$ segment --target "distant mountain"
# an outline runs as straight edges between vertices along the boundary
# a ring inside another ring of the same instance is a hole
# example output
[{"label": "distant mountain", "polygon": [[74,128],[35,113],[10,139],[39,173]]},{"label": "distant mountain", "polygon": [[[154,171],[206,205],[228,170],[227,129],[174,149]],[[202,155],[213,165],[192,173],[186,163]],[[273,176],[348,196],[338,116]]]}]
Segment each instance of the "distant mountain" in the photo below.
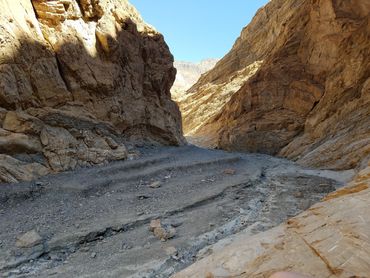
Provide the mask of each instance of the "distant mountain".
[{"label": "distant mountain", "polygon": [[175,61],[174,65],[177,70],[177,74],[175,82],[171,90],[172,95],[175,100],[185,93],[190,87],[196,83],[201,76],[203,74],[210,70],[215,66],[219,59],[205,59],[197,63],[182,61]]}]

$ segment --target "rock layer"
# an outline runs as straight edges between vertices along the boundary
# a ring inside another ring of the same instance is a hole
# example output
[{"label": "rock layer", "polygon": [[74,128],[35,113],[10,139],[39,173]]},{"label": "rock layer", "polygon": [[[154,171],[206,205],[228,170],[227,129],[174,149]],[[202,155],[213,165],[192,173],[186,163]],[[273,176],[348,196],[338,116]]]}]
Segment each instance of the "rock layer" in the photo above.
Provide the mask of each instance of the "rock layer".
[{"label": "rock layer", "polygon": [[205,73],[211,69],[215,66],[218,60],[216,59],[205,59],[197,63],[182,61],[174,61],[174,65],[177,71],[176,77],[175,81],[171,90],[172,97],[177,101],[181,99],[185,95],[187,90],[195,84],[201,76],[201,75]]},{"label": "rock layer", "polygon": [[123,142],[130,140],[152,142],[177,145],[183,143],[180,114],[177,105],[171,100],[170,89],[174,81],[176,72],[173,66],[173,58],[161,34],[143,22],[139,14],[127,1],[109,0],[32,0],[0,0],[0,110],[0,149],[4,158],[0,162],[1,170],[0,181],[7,182],[31,179],[41,173],[74,169],[75,167],[101,163],[108,160],[123,159],[128,155]]},{"label": "rock layer", "polygon": [[[186,134],[197,137],[205,136],[207,140],[202,144],[225,149],[269,153],[287,157],[305,165],[333,169],[347,169],[362,165],[368,160],[370,153],[370,25],[370,4],[359,0],[303,0],[293,1],[273,0],[260,10],[250,24],[246,27],[230,52],[209,72],[205,75],[188,92],[190,96],[179,104],[184,114],[184,130]],[[258,68],[252,71],[246,69],[256,63]],[[241,81],[230,87],[237,78]],[[214,102],[218,108],[214,109]]]},{"label": "rock layer", "polygon": [[370,165],[359,173],[357,178],[347,186],[333,193],[329,194],[323,202],[319,203],[300,215],[273,229],[253,236],[249,233],[242,233],[232,238],[230,245],[212,249],[213,254],[200,261],[176,275],[172,276],[175,278],[216,277],[231,277],[250,278],[269,277],[274,273],[280,271],[292,271],[308,275],[312,277],[367,277],[370,272],[370,255],[369,250],[370,246],[369,213],[370,206],[368,201],[370,197]]}]

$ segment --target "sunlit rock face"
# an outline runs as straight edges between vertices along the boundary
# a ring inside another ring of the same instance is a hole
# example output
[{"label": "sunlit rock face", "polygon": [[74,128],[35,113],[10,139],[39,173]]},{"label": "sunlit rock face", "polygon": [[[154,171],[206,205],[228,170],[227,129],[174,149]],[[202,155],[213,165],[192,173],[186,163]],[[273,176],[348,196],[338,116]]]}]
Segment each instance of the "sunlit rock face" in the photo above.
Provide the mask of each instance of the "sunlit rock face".
[{"label": "sunlit rock face", "polygon": [[[179,103],[184,115],[184,132],[196,138],[204,137],[200,144],[231,150],[277,154],[295,160],[305,165],[335,169],[345,169],[355,167],[367,162],[370,154],[370,81],[369,77],[370,63],[370,2],[358,0],[288,0],[272,0],[264,7],[258,11],[254,19],[242,32],[231,51],[209,72],[205,75],[190,89],[188,98]],[[253,70],[248,69],[254,64]]]},{"label": "sunlit rock face", "polygon": [[312,277],[367,277],[370,272],[370,257],[368,252],[370,243],[370,216],[368,212],[370,208],[370,164],[368,167],[362,170],[355,179],[345,187],[330,194],[322,201],[301,214],[274,228],[265,232],[253,235],[253,229],[245,230],[218,244],[207,250],[209,255],[171,278],[225,277],[238,277],[243,278],[258,277],[269,277],[276,272],[281,271],[297,272]]},{"label": "sunlit rock face", "polygon": [[102,163],[108,160],[123,159],[128,155],[124,145],[125,140],[142,141],[177,145],[183,143],[180,113],[176,104],[171,100],[170,89],[174,81],[176,72],[173,66],[173,58],[161,34],[143,22],[136,10],[125,0],[65,0],[61,1],[35,0],[0,0],[0,148],[4,158],[0,160],[0,181],[9,182],[32,179],[41,174],[72,169],[76,167]]},{"label": "sunlit rock face", "polygon": [[181,100],[186,94],[186,91],[196,83],[201,76],[201,75],[205,73],[211,69],[215,66],[218,60],[216,59],[205,59],[197,63],[182,61],[174,61],[174,67],[176,68],[177,72],[175,81],[171,90],[172,98],[177,101]]}]

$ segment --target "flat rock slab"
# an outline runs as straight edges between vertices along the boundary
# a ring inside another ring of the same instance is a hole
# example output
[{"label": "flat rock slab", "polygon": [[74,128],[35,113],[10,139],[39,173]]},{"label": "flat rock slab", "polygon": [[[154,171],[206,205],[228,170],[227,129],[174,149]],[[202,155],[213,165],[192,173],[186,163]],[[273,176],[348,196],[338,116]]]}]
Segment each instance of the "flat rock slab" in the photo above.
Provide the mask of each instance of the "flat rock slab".
[{"label": "flat rock slab", "polygon": [[370,166],[361,172],[356,179],[347,186],[327,196],[324,201],[315,205],[308,210],[277,227],[266,232],[251,236],[250,234],[242,233],[232,238],[227,246],[217,246],[211,251],[214,253],[181,272],[173,276],[173,278],[191,278],[211,276],[209,277],[268,277],[276,271],[293,271],[315,277],[369,277],[370,269],[370,170]]},{"label": "flat rock slab", "polygon": [[[289,161],[264,155],[230,153],[187,146],[176,148],[142,148],[142,158],[132,161],[119,161],[104,166],[86,169],[45,177],[35,182],[0,186],[0,222],[2,226],[0,233],[0,277],[6,277],[106,277],[168,277],[210,253],[208,247],[245,229],[254,234],[274,227],[305,210],[336,189],[342,183],[321,176],[321,171],[309,172]],[[35,229],[42,239],[42,243],[29,248],[18,248],[16,242],[17,237]],[[156,221],[152,222],[153,226],[150,231],[150,221],[157,219],[166,233],[154,232]],[[154,189],[147,186],[159,181],[161,186]],[[331,173],[334,178],[337,173]]]}]

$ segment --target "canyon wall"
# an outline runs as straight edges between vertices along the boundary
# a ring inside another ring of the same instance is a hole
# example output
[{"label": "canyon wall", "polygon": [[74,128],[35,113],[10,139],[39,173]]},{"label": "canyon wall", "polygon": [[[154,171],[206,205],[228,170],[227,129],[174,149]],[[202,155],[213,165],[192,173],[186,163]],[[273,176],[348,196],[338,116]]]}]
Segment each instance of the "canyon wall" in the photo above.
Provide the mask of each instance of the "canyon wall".
[{"label": "canyon wall", "polygon": [[14,182],[22,180],[29,180],[48,173],[70,170],[76,167],[103,163],[108,160],[124,159],[128,156],[124,143],[130,141],[178,145],[183,143],[180,113],[176,104],[171,100],[170,89],[175,79],[176,71],[173,65],[173,58],[161,34],[145,23],[135,9],[127,0],[0,0],[0,178],[0,182]]},{"label": "canyon wall", "polygon": [[267,153],[287,157],[305,165],[333,169],[347,169],[365,165],[370,155],[370,2],[358,0],[272,0],[266,6],[259,10],[253,20],[242,32],[231,51],[217,64],[215,68],[202,77],[188,92],[188,97],[179,103],[183,114],[184,133],[191,137],[203,138],[200,144],[230,150]]},{"label": "canyon wall", "polygon": [[211,69],[215,66],[218,60],[209,58],[211,59],[205,59],[197,63],[192,62],[180,61],[174,61],[174,67],[176,68],[177,72],[175,81],[171,90],[172,97],[177,101],[185,95],[187,90],[195,84],[201,76],[201,75],[205,73]]}]

